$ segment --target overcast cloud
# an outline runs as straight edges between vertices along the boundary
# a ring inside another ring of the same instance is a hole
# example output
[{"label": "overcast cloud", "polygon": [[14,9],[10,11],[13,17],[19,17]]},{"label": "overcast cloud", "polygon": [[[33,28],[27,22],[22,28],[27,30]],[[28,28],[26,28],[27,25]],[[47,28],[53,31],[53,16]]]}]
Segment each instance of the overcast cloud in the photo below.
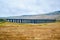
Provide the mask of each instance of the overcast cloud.
[{"label": "overcast cloud", "polygon": [[59,11],[60,9],[60,0],[0,0],[0,17],[9,16],[14,16],[27,15],[37,14],[41,14],[55,11]]}]

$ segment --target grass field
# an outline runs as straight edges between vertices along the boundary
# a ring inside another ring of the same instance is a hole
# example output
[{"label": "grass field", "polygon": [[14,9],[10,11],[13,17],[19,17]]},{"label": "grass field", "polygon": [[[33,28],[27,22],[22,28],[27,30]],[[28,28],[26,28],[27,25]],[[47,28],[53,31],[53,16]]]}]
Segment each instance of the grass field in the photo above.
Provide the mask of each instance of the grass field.
[{"label": "grass field", "polygon": [[60,22],[53,23],[49,23],[35,24],[24,24],[14,23],[7,22],[3,23],[0,23],[0,40],[60,40]]}]

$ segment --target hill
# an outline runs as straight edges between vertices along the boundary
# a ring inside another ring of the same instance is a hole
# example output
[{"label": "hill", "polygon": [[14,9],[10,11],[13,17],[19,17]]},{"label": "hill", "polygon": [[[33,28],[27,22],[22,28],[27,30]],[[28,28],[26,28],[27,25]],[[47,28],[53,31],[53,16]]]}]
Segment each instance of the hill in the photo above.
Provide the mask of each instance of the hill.
[{"label": "hill", "polygon": [[60,11],[54,11],[56,12],[52,12],[45,15],[60,15]]},{"label": "hill", "polygon": [[60,11],[57,11],[53,12],[46,14],[41,14],[37,15],[39,14],[35,15],[28,15],[16,16],[5,17],[1,17],[1,18],[6,19],[53,19],[60,20]]},{"label": "hill", "polygon": [[50,12],[52,13],[45,14],[33,15],[28,15],[16,16],[7,17],[7,19],[53,19],[60,20],[60,11],[56,11],[54,12]]}]

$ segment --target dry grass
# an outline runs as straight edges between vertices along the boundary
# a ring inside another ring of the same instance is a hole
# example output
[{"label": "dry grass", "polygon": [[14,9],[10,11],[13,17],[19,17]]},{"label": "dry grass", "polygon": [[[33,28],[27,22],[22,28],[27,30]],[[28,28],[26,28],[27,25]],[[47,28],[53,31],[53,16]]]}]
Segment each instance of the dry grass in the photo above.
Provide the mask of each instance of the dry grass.
[{"label": "dry grass", "polygon": [[26,24],[12,23],[7,22],[3,23],[0,23],[0,40],[60,40],[60,22],[53,23],[49,23],[37,24]]}]

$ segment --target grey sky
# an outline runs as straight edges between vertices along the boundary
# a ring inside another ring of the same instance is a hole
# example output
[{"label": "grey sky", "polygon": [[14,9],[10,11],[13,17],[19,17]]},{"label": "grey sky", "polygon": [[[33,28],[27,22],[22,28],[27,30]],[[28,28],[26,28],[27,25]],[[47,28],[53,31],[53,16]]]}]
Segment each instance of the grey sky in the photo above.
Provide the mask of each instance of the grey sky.
[{"label": "grey sky", "polygon": [[0,0],[0,17],[9,16],[13,16],[26,15],[38,14],[42,14],[55,11],[59,11],[60,9],[60,0]]}]

